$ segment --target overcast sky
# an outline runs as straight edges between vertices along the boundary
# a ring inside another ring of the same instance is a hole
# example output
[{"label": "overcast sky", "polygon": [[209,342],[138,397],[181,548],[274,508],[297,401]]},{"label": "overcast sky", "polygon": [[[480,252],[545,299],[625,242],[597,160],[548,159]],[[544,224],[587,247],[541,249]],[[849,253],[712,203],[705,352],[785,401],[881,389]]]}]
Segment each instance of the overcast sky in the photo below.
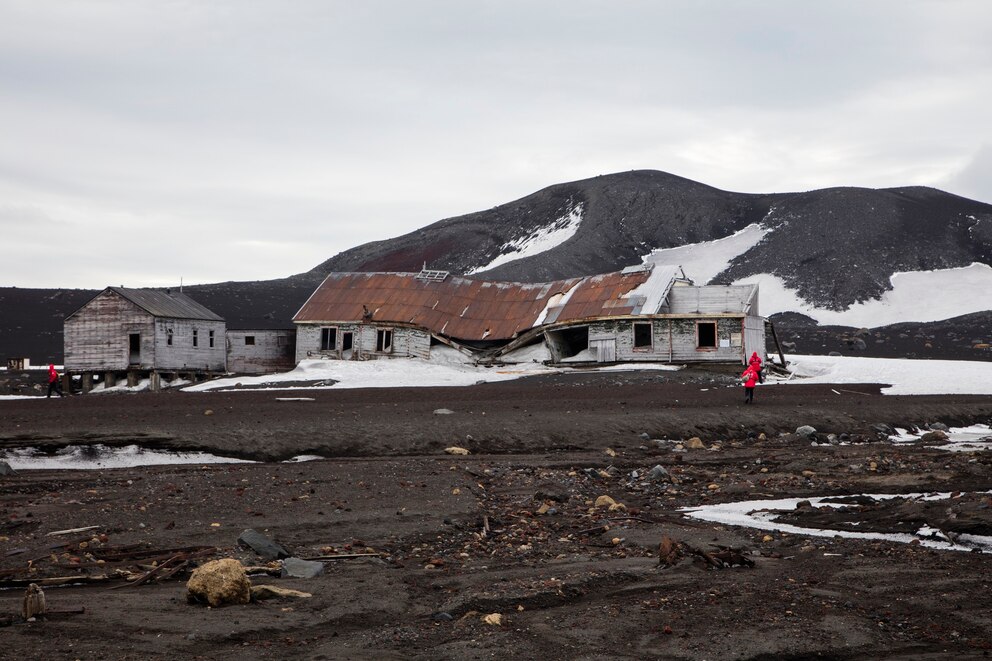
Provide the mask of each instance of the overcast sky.
[{"label": "overcast sky", "polygon": [[275,278],[305,271],[349,247],[402,234],[439,220],[508,202],[552,184],[630,169],[662,170],[730,191],[787,192],[842,185],[874,187],[926,185],[992,203],[992,2],[985,0],[716,1],[521,1],[140,0],[0,0],[0,286],[47,287],[155,286]]}]

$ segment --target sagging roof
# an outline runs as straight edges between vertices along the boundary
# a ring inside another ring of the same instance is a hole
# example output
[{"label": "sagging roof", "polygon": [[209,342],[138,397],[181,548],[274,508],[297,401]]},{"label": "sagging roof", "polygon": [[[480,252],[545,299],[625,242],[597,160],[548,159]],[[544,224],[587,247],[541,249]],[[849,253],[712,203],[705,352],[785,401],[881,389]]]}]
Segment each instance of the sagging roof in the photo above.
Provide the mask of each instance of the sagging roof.
[{"label": "sagging roof", "polygon": [[[135,289],[119,287],[109,287],[100,294],[111,291],[121,296],[141,308],[155,317],[217,321],[224,321],[224,319],[204,306],[195,301],[181,292],[168,290],[164,291],[151,289]],[[80,310],[76,310],[70,317],[74,315]]]},{"label": "sagging roof", "polygon": [[607,274],[542,283],[493,282],[449,275],[442,280],[425,279],[411,273],[331,273],[293,318],[298,323],[342,323],[368,321],[418,325],[440,335],[465,340],[506,340],[537,326],[606,317],[658,314],[680,272],[677,267],[645,265]]}]

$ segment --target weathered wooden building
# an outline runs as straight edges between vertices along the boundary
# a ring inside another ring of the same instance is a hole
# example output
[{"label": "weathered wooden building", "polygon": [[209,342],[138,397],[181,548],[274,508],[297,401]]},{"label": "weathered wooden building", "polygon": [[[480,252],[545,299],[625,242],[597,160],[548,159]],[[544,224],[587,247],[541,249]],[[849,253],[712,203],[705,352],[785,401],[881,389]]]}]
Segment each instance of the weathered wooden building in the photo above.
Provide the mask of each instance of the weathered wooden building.
[{"label": "weathered wooden building", "polygon": [[227,367],[228,371],[240,374],[263,374],[289,370],[295,366],[295,345],[296,329],[234,329],[228,328],[226,333]]},{"label": "weathered wooden building", "polygon": [[547,346],[552,362],[742,362],[753,351],[765,355],[765,324],[758,312],[758,285],[724,286],[693,286],[676,267],[655,267],[649,264],[614,273],[538,284],[484,281],[431,270],[416,274],[394,273],[331,273],[294,317],[297,328],[297,360],[315,357],[347,359],[370,359],[382,357],[429,357],[432,345],[451,345],[483,362],[500,360],[506,353],[540,342]]},{"label": "weathered wooden building", "polygon": [[139,378],[150,377],[155,388],[161,375],[204,375],[226,371],[226,328],[224,319],[179,291],[109,287],[66,318],[64,326],[64,362],[66,371],[82,375],[84,391],[88,390],[94,374],[105,375],[107,386],[112,385],[124,374],[131,384]]}]

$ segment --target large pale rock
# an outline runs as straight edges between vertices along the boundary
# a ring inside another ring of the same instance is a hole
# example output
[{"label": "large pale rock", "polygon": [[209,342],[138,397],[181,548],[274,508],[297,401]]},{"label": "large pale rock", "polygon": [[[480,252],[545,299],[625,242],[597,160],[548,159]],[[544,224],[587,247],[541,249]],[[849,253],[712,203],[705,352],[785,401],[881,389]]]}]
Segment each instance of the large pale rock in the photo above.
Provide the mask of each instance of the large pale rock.
[{"label": "large pale rock", "polygon": [[250,582],[244,569],[240,562],[234,559],[228,558],[209,562],[194,570],[187,584],[187,600],[191,602],[206,602],[212,607],[234,604],[246,604],[250,602]]},{"label": "large pale rock", "polygon": [[692,437],[686,441],[684,445],[688,449],[705,449],[705,445],[702,440],[698,437]]}]

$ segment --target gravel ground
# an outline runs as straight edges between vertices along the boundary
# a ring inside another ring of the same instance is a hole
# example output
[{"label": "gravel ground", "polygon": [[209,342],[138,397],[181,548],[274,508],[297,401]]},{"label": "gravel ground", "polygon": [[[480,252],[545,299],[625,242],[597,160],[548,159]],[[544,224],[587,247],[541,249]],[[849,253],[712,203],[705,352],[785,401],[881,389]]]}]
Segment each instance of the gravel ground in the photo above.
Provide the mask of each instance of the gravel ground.
[{"label": "gravel ground", "polygon": [[[876,425],[968,424],[992,420],[992,399],[985,397],[896,397],[879,395],[879,385],[759,387],[754,406],[744,406],[730,374],[692,369],[681,373],[570,374],[461,388],[115,395],[0,401],[0,448],[39,447],[52,451],[75,444],[130,445],[210,452],[262,461],[250,464],[168,466],[80,471],[24,471],[0,479],[0,615],[5,656],[61,659],[250,659],[529,658],[562,659],[982,658],[991,650],[992,572],[988,553],[936,550],[919,544],[786,534],[704,522],[684,517],[682,507],[764,498],[839,496],[866,493],[956,492],[940,505],[903,498],[885,504],[861,500],[836,511],[803,506],[785,515],[796,525],[898,532],[926,523],[949,534],[987,534],[992,522],[992,452],[950,453],[928,443],[893,444],[879,438]],[[185,602],[185,571],[165,581],[126,586],[121,570],[133,577],[152,567],[147,559],[105,560],[116,548],[169,553],[209,546],[207,557],[235,557],[252,566],[263,562],[236,542],[247,527],[262,532],[300,557],[371,553],[327,562],[324,575],[307,580],[256,575],[252,581],[307,591],[313,597],[211,609]],[[32,623],[18,619],[24,582],[59,576],[88,577],[93,583],[46,588],[48,607],[59,611],[85,607],[85,614],[56,613]],[[800,424],[816,427],[822,446],[794,434]],[[304,463],[276,463],[303,453],[326,458]],[[653,466],[665,467],[668,477],[646,478]],[[467,457],[445,454],[452,445],[468,449]],[[50,532],[90,526],[92,530],[54,536]],[[844,444],[829,444],[827,434],[846,435]],[[483,616],[500,613],[502,624],[486,624]],[[277,401],[288,394],[314,401]]]}]

